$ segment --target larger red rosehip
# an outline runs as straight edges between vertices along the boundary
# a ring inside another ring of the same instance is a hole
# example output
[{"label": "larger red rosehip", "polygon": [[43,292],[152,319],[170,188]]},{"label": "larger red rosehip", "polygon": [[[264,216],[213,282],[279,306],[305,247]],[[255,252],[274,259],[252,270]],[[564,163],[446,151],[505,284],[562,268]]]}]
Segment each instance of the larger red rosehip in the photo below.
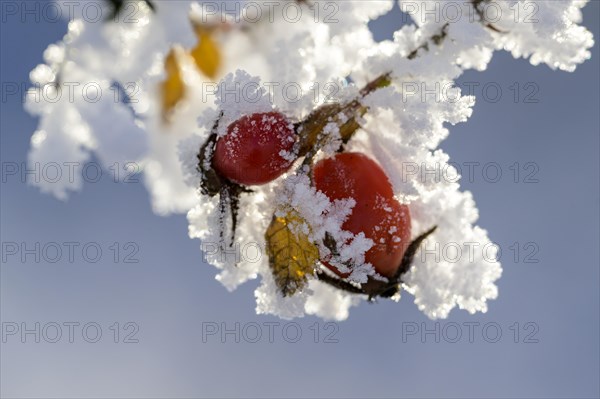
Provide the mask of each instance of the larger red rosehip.
[{"label": "larger red rosehip", "polygon": [[293,126],[283,114],[276,112],[268,112],[244,116],[228,126],[227,133],[218,140],[212,162],[215,170],[224,177],[234,182],[245,185],[258,185],[267,183],[276,179],[288,170],[294,161],[292,153],[296,138]]},{"label": "larger red rosehip", "polygon": [[[313,178],[316,189],[324,193],[331,201],[347,198],[354,198],[356,204],[348,218],[342,225],[342,229],[355,234],[363,232],[367,238],[373,240],[374,244],[365,254],[365,261],[372,264],[378,273],[387,277],[392,277],[400,265],[404,253],[410,242],[411,232],[411,221],[409,209],[406,205],[402,205],[394,198],[392,186],[386,174],[377,163],[362,153],[342,153],[316,163],[313,173]],[[323,263],[340,276],[347,277],[341,273],[324,259]]]}]

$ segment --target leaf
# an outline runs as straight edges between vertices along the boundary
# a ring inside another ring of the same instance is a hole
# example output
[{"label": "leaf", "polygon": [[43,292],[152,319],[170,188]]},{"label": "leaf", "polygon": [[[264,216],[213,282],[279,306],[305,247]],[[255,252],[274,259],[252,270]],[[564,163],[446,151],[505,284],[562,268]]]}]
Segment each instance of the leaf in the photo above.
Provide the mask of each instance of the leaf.
[{"label": "leaf", "polygon": [[212,35],[213,30],[203,27],[197,26],[195,27],[196,35],[199,41],[197,45],[192,49],[190,53],[201,72],[214,81],[217,77],[220,69],[222,56],[219,48]]},{"label": "leaf", "polygon": [[332,122],[342,110],[342,104],[325,104],[320,106],[314,110],[297,126],[296,130],[300,138],[299,141],[299,155],[303,156],[307,154],[318,145],[319,137],[320,134],[328,123]]},{"label": "leaf", "polygon": [[316,245],[311,242],[306,235],[300,231],[300,226],[306,221],[292,210],[284,217],[274,217],[265,235],[267,243],[267,252],[269,256],[269,263],[278,288],[284,296],[292,295],[303,288],[307,281],[307,276],[314,274],[316,262],[319,258],[319,251]]},{"label": "leaf", "polygon": [[162,107],[163,119],[167,120],[174,107],[186,96],[186,88],[181,73],[181,68],[179,59],[178,48],[172,48],[166,56],[164,66],[166,74],[166,78],[161,85]]},{"label": "leaf", "polygon": [[340,136],[342,140],[342,146],[346,144],[360,127],[357,119],[365,115],[368,110],[368,108],[361,104],[362,98],[379,89],[389,86],[391,83],[391,73],[386,73],[377,77],[360,90],[359,95],[356,99],[344,104],[335,103],[331,104],[323,104],[314,110],[302,121],[296,126],[296,130],[300,138],[299,143],[299,155],[302,156],[308,155],[309,158],[317,152],[326,142],[327,138],[321,138],[320,134],[329,123],[333,122],[338,126]]}]

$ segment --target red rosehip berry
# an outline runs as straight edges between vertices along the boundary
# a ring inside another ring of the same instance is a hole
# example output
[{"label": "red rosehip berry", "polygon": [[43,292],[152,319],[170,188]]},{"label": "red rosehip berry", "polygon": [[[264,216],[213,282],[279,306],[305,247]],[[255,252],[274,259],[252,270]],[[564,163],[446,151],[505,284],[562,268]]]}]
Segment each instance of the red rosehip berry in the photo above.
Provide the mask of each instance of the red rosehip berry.
[{"label": "red rosehip berry", "polygon": [[[342,225],[342,229],[355,234],[363,232],[367,238],[373,240],[374,244],[365,254],[365,261],[372,264],[378,273],[387,277],[392,277],[399,267],[405,251],[410,243],[411,233],[411,221],[409,209],[406,205],[402,205],[394,198],[392,186],[387,176],[381,167],[374,161],[362,153],[341,153],[317,163],[313,171],[313,179],[316,189],[324,193],[331,201],[347,198],[354,198],[356,204],[348,218]],[[327,263],[327,258],[321,261],[331,270],[342,277],[347,277],[336,268]]]},{"label": "red rosehip berry", "polygon": [[293,126],[285,116],[278,112],[268,112],[244,116],[228,126],[227,133],[218,140],[212,161],[214,169],[222,176],[234,182],[245,185],[260,185],[273,181],[287,171],[293,163],[293,148],[296,140],[296,136]]}]

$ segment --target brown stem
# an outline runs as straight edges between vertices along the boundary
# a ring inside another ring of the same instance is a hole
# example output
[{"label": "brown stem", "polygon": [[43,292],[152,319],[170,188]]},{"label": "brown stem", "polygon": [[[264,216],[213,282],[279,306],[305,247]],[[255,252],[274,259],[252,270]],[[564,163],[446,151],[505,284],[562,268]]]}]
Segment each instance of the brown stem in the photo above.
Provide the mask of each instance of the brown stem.
[{"label": "brown stem", "polygon": [[491,1],[489,0],[471,0],[473,7],[477,14],[480,19],[480,22],[487,28],[495,32],[500,33],[505,33],[507,32],[503,31],[496,27],[491,23],[487,22],[486,18],[485,17],[485,13],[483,9],[481,9],[482,4],[488,3]]},{"label": "brown stem", "polygon": [[424,50],[429,51],[429,41],[433,42],[435,45],[439,45],[443,42],[447,35],[447,31],[450,23],[445,23],[442,27],[441,31],[437,34],[434,35],[422,44],[409,53],[407,57],[410,60],[415,59],[419,54],[419,50],[423,49]]}]

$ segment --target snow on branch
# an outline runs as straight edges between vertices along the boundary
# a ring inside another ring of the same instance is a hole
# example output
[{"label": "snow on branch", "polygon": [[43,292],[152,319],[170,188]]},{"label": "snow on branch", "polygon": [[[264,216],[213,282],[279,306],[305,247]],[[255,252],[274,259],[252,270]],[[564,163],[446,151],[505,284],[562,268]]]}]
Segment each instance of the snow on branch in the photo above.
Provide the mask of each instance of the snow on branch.
[{"label": "snow on branch", "polygon": [[[459,182],[433,178],[422,170],[452,169],[448,155],[438,148],[452,125],[469,120],[476,98],[463,95],[454,82],[466,69],[485,70],[497,49],[568,72],[589,58],[593,40],[591,33],[579,24],[586,1],[473,0],[469,1],[399,1],[400,8],[413,21],[394,32],[393,40],[375,42],[367,24],[392,9],[393,1],[330,1],[328,8],[310,1],[257,2],[259,13],[249,14],[242,1],[237,12],[221,9],[224,2],[196,1],[159,2],[134,0],[136,18],[128,18],[106,1],[106,19],[92,22],[82,13],[71,15],[66,36],[43,52],[45,61],[30,73],[33,88],[27,92],[26,110],[40,119],[32,138],[28,161],[33,164],[60,160],[76,164],[76,179],[33,183],[61,200],[82,187],[81,170],[93,154],[108,168],[117,163],[134,162],[140,166],[156,214],[187,213],[190,238],[199,238],[204,259],[219,270],[217,278],[229,291],[251,279],[261,279],[255,294],[258,312],[289,318],[310,314],[337,321],[347,318],[351,307],[377,296],[398,300],[404,291],[411,293],[418,308],[431,318],[445,318],[455,306],[471,313],[487,311],[487,301],[499,295],[495,283],[503,271],[492,250],[480,251],[491,242],[487,232],[477,225],[478,211],[471,194],[460,190]],[[393,198],[384,198],[382,208],[410,209],[410,236],[403,239],[395,225],[389,228],[390,240],[404,244],[427,232],[404,261],[401,274],[385,274],[379,266],[368,262],[370,250],[380,244],[364,233],[351,233],[341,227],[356,211],[358,198],[332,199],[316,188],[314,167],[321,161],[341,153],[363,153],[379,165],[389,180]],[[214,169],[214,155],[222,138],[239,134],[238,126],[257,126],[276,130],[282,147],[276,167],[288,168],[267,184],[246,186],[225,178]],[[456,260],[427,255],[450,243],[465,255]],[[436,101],[428,101],[424,91],[445,88]],[[65,0],[56,2],[64,9],[72,10]],[[281,265],[281,258],[295,261]]]}]

